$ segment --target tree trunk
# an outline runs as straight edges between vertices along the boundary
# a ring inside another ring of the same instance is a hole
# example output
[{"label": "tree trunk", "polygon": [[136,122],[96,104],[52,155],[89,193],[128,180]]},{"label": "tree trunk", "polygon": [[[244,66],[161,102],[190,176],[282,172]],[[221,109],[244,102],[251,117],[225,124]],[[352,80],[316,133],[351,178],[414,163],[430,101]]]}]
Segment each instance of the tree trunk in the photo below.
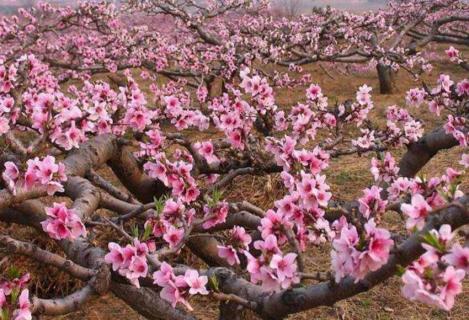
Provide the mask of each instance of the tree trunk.
[{"label": "tree trunk", "polygon": [[380,86],[380,93],[383,94],[390,94],[394,93],[395,90],[394,85],[393,72],[390,66],[387,66],[383,64],[379,63],[377,66],[377,69]]},{"label": "tree trunk", "polygon": [[154,201],[154,198],[158,198],[167,193],[169,189],[165,187],[161,181],[153,179],[143,173],[137,161],[133,155],[133,150],[128,146],[121,146],[120,152],[110,157],[108,164],[119,179],[124,185],[136,198],[144,203],[148,203]]}]

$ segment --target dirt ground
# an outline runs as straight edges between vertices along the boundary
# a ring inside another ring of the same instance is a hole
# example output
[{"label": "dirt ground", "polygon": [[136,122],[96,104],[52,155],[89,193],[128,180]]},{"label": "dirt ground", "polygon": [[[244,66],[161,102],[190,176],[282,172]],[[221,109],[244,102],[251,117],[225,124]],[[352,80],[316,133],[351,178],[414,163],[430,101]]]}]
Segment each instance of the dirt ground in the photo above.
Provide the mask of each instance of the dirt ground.
[{"label": "dirt ground", "polygon": [[[456,319],[460,320],[469,319],[469,289],[468,280],[464,285],[464,293],[458,296],[454,309],[450,312],[441,311],[419,304],[411,303],[402,297],[400,293],[401,284],[399,278],[394,278],[369,291],[337,304],[332,307],[323,307],[290,316],[290,320],[311,319],[403,319]],[[404,106],[405,91],[410,88],[419,86],[422,82],[416,82],[403,71],[399,72],[396,79],[398,93],[390,95],[380,95],[375,72],[358,73],[351,75],[344,75],[333,67],[326,67],[327,73],[315,64],[304,69],[312,74],[312,81],[321,85],[324,93],[329,96],[331,102],[354,98],[356,90],[359,86],[365,83],[373,87],[373,97],[375,108],[372,115],[376,119],[382,119],[386,107],[395,104]],[[326,172],[328,181],[337,197],[350,200],[361,194],[361,190],[372,182],[369,170],[371,155],[361,157],[349,156],[334,160]],[[245,199],[265,208],[271,207],[275,199],[279,198],[284,191],[280,187],[277,174],[265,177],[247,176],[237,178],[225,191],[230,199]],[[144,319],[113,295],[106,295],[87,304],[83,310],[62,317],[50,317],[46,319],[89,320],[103,320],[126,319],[131,320]],[[461,148],[454,148],[450,151],[436,156],[423,171],[424,174],[442,174],[445,168],[458,163],[461,152]],[[330,248],[324,247],[320,248],[310,247],[305,260],[308,271],[321,270],[329,270]],[[204,298],[196,298],[191,302],[195,309],[194,315],[201,320],[217,319],[218,312],[216,304]],[[459,80],[468,76],[463,70],[446,62],[436,62],[434,71],[423,79],[433,86],[439,73],[444,72]],[[278,105],[287,106],[304,99],[304,87],[294,89],[280,90],[277,94]],[[426,130],[429,131],[442,122],[432,116],[426,108],[411,110],[412,114],[426,121]],[[391,215],[386,221],[391,229],[396,229],[403,224],[398,217]],[[466,192],[469,188],[469,179],[466,175],[462,186]],[[50,285],[61,285],[67,281],[58,281]],[[405,150],[397,150],[394,155],[402,154]],[[245,319],[257,319],[253,316],[247,315]]]}]

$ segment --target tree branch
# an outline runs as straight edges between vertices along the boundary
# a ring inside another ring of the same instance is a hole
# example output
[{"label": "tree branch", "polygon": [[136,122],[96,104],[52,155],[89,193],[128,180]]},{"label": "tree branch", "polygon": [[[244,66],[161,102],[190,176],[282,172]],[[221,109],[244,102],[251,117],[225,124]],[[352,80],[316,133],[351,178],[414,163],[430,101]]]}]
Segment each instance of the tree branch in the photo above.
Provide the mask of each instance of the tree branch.
[{"label": "tree branch", "polygon": [[226,293],[233,293],[251,301],[255,301],[259,304],[256,312],[265,319],[281,319],[290,314],[325,305],[332,305],[336,302],[368,290],[396,274],[398,266],[406,267],[420,256],[424,251],[421,245],[422,235],[433,229],[437,229],[444,224],[452,225],[453,230],[469,223],[469,195],[459,199],[456,204],[439,211],[438,215],[432,215],[423,230],[414,234],[399,246],[390,257],[387,263],[377,271],[369,273],[363,280],[356,282],[353,278],[347,277],[337,284],[332,281],[325,282],[310,286],[286,290],[270,295],[265,295],[260,287],[252,284],[245,280],[238,277],[229,269],[221,268],[216,268],[209,270],[209,274],[217,276],[220,290]]},{"label": "tree branch", "polygon": [[77,291],[63,298],[51,299],[41,299],[33,296],[31,310],[33,314],[54,315],[61,315],[69,313],[78,310],[82,305],[93,297],[95,293],[94,290],[90,284],[89,284]]},{"label": "tree branch", "polygon": [[413,177],[441,150],[448,149],[458,145],[457,140],[451,135],[446,134],[444,128],[439,128],[425,135],[415,143],[408,144],[408,150],[401,159],[399,166],[400,170],[398,175],[405,177]]},{"label": "tree branch", "polygon": [[55,266],[62,271],[64,271],[73,276],[81,280],[88,280],[95,275],[95,271],[81,266],[58,255],[42,249],[31,243],[16,240],[6,235],[0,235],[0,246],[4,247],[9,254],[18,254],[26,256],[43,263]]}]

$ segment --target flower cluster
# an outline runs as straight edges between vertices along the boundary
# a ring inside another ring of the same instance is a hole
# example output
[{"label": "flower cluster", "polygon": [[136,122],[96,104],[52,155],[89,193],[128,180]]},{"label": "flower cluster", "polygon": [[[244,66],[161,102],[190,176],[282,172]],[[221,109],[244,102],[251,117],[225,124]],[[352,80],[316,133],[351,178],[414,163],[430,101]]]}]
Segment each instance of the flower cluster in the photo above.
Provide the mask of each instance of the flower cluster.
[{"label": "flower cluster", "polygon": [[209,205],[204,205],[203,209],[204,213],[204,221],[203,225],[202,225],[204,229],[209,229],[221,223],[225,222],[229,212],[229,206],[227,202],[223,201],[212,205],[208,204]]},{"label": "flower cluster", "polygon": [[418,301],[441,308],[445,310],[450,310],[454,304],[455,296],[462,292],[462,282],[468,269],[469,263],[469,248],[463,248],[458,244],[454,244],[451,248],[451,243],[453,236],[450,225],[442,225],[439,230],[432,230],[424,236],[424,242],[422,245],[426,251],[423,255],[408,268],[402,276],[403,285],[402,292],[405,297],[413,301]]},{"label": "flower cluster", "polygon": [[460,51],[455,48],[452,46],[450,46],[445,52],[450,59],[451,62],[458,63],[462,62],[462,60],[460,57]]},{"label": "flower cluster", "polygon": [[283,131],[291,127],[291,137],[303,144],[315,139],[318,129],[323,128],[331,128],[337,126],[337,116],[328,109],[328,98],[324,96],[319,85],[315,84],[311,84],[306,90],[307,103],[299,103],[293,107],[287,115],[283,110],[276,112],[274,116],[275,120],[275,127],[277,131]]},{"label": "flower cluster", "polygon": [[109,252],[105,256],[105,262],[112,265],[112,269],[119,272],[119,274],[125,277],[134,285],[139,288],[140,287],[139,278],[143,278],[147,276],[148,272],[147,255],[152,247],[135,239],[133,245],[129,244],[122,248],[118,243],[111,242],[108,244]]},{"label": "flower cluster", "polygon": [[154,161],[149,161],[144,164],[144,171],[151,177],[157,179],[163,182],[165,186],[170,187],[172,192],[172,195],[176,197],[180,197],[184,202],[189,203],[196,200],[200,193],[199,189],[194,178],[191,173],[193,166],[193,158],[188,154],[178,149],[179,151],[173,154],[177,161],[172,162],[167,158],[165,153],[161,152],[150,158]]},{"label": "flower cluster", "polygon": [[396,106],[390,106],[387,110],[386,116],[387,120],[387,125],[385,133],[387,142],[392,145],[399,145],[408,144],[416,141],[423,136],[423,130],[422,123],[411,116],[407,110],[400,108]]},{"label": "flower cluster", "polygon": [[154,283],[161,287],[160,296],[162,299],[168,301],[174,308],[179,302],[186,306],[189,310],[193,310],[187,299],[188,296],[197,294],[204,295],[208,295],[207,287],[208,280],[207,276],[200,276],[198,272],[190,269],[185,271],[184,275],[175,275],[173,268],[165,262],[163,262],[159,271],[156,271],[153,275]]},{"label": "flower cluster", "polygon": [[466,119],[463,117],[456,117],[452,115],[448,115],[448,121],[445,125],[444,127],[447,134],[449,134],[453,135],[456,140],[458,141],[461,146],[466,147],[468,146],[469,136],[469,134],[467,130],[468,125],[466,123]]},{"label": "flower cluster", "polygon": [[340,104],[338,108],[339,113],[338,114],[339,119],[345,122],[352,123],[356,123],[357,127],[360,127],[367,118],[369,113],[373,108],[374,106],[372,101],[370,92],[372,91],[371,87],[366,86],[368,85],[364,85],[359,88],[356,95],[357,102],[348,101],[348,103]]},{"label": "flower cluster", "polygon": [[144,142],[140,142],[140,150],[135,153],[137,157],[148,157],[152,158],[157,156],[164,144],[166,139],[162,132],[159,128],[159,126],[154,126],[154,128],[145,132],[145,136],[149,140]]},{"label": "flower cluster", "polygon": [[209,165],[212,164],[216,164],[220,162],[219,158],[216,155],[214,151],[214,147],[211,141],[205,141],[201,142],[196,142],[194,145],[195,150],[206,160]]},{"label": "flower cluster", "polygon": [[370,219],[371,215],[374,215],[379,220],[379,215],[383,214],[386,210],[387,200],[382,200],[381,196],[382,188],[375,186],[370,187],[372,188],[367,188],[363,191],[364,195],[358,199],[359,205],[359,211],[366,219]]},{"label": "flower cluster", "polygon": [[45,232],[52,238],[57,240],[66,239],[75,239],[81,236],[86,236],[86,229],[81,220],[77,214],[74,209],[68,209],[65,203],[53,203],[53,207],[46,207],[45,210],[47,215],[47,219],[41,222],[42,227]]},{"label": "flower cluster", "polygon": [[423,227],[429,214],[435,209],[450,201],[460,198],[464,194],[459,189],[458,178],[462,173],[448,167],[446,174],[439,178],[435,177],[427,181],[417,178],[412,180],[400,178],[393,183],[389,189],[394,198],[401,192],[412,194],[411,203],[402,203],[400,208],[404,214],[408,216],[406,224],[408,229],[416,228],[420,231]]},{"label": "flower cluster", "polygon": [[407,105],[411,106],[420,107],[421,105],[425,100],[426,95],[427,95],[424,89],[418,88],[412,88],[414,89],[410,89],[407,93],[406,98]]},{"label": "flower cluster", "polygon": [[14,99],[9,95],[0,96],[0,136],[6,134],[10,129],[10,124],[15,124],[19,116],[19,108],[16,107]]},{"label": "flower cluster", "polygon": [[465,147],[468,145],[469,137],[469,133],[468,126],[464,112],[469,96],[469,79],[464,79],[457,83],[456,83],[447,75],[441,74],[437,82],[437,86],[431,89],[431,94],[427,95],[429,110],[435,114],[440,115],[441,111],[445,110],[449,111],[446,124],[444,126],[446,133],[453,135],[460,145]]},{"label": "flower cluster", "polygon": [[162,238],[168,245],[170,249],[175,249],[179,247],[183,240],[185,235],[185,229],[193,224],[194,217],[196,212],[194,208],[188,208],[179,200],[170,199],[163,200],[157,200],[156,215],[149,217],[145,223],[145,230],[149,230],[151,235],[156,238]]},{"label": "flower cluster", "polygon": [[9,66],[5,65],[4,61],[2,58],[0,61],[0,93],[5,93],[5,94],[9,93],[12,88],[13,88],[16,81],[16,80],[18,69],[17,65],[13,64]]},{"label": "flower cluster", "polygon": [[162,103],[165,108],[164,113],[165,115],[178,130],[182,130],[186,129],[190,127],[195,127],[202,131],[208,128],[209,124],[209,119],[203,115],[201,111],[196,109],[190,109],[184,106],[189,102],[188,99],[181,99],[177,96],[168,96],[162,97]]},{"label": "flower cluster", "polygon": [[216,127],[222,131],[228,139],[233,148],[243,150],[245,147],[247,138],[252,129],[256,116],[256,110],[250,105],[239,97],[237,97],[233,100],[227,95],[225,95],[221,98],[216,98],[211,101],[208,108],[213,111],[211,117]]},{"label": "flower cluster", "polygon": [[218,246],[218,255],[222,258],[226,259],[229,265],[240,264],[240,260],[238,254],[242,253],[246,250],[249,250],[249,245],[252,241],[252,237],[248,234],[244,228],[239,226],[234,226],[229,232],[229,236],[226,242],[229,245]]},{"label": "flower cluster", "polygon": [[52,156],[47,156],[41,160],[37,157],[33,159],[29,159],[26,164],[27,168],[23,174],[14,162],[9,161],[4,164],[5,168],[2,177],[10,191],[11,191],[15,196],[19,188],[29,191],[36,187],[45,187],[47,191],[47,194],[52,195],[58,192],[63,192],[64,190],[61,182],[66,181],[65,168],[62,163],[56,163],[56,159]]},{"label": "flower cluster", "polygon": [[332,268],[335,273],[335,279],[337,283],[346,276],[351,276],[357,281],[363,279],[369,272],[376,271],[388,261],[389,255],[394,242],[390,237],[389,231],[385,229],[377,227],[373,219],[370,219],[364,226],[365,232],[360,236],[355,226],[346,224],[342,226],[339,235],[333,240],[332,263]]},{"label": "flower cluster", "polygon": [[333,232],[330,227],[328,222],[324,217],[325,211],[332,196],[329,186],[325,181],[325,176],[319,174],[315,175],[308,174],[301,172],[298,178],[287,174],[284,175],[284,182],[290,190],[290,194],[275,202],[276,211],[270,210],[264,219],[261,220],[262,230],[265,235],[272,233],[279,235],[279,240],[283,243],[285,239],[285,233],[284,228],[292,228],[292,223],[295,223],[296,237],[300,247],[304,251],[307,243],[309,242],[317,245],[331,239]]},{"label": "flower cluster", "polygon": [[411,229],[415,227],[418,229],[422,229],[426,221],[426,218],[432,210],[432,208],[421,194],[415,194],[411,200],[411,204],[407,204],[405,203],[401,205],[401,211],[409,217],[406,224],[407,229]]},{"label": "flower cluster", "polygon": [[[26,274],[21,277],[10,280],[6,280],[0,281],[0,318],[7,317],[4,319],[19,320],[32,320],[31,307],[31,303],[29,299],[29,290],[25,287],[30,278],[29,274]],[[11,318],[8,318],[9,314]]]},{"label": "flower cluster", "polygon": [[[106,82],[100,82],[92,83],[85,80],[84,87],[80,90],[73,86],[68,89],[76,98],[75,102],[75,107],[69,111],[74,110],[73,115],[74,124],[79,123],[83,134],[88,133],[102,134],[111,133],[120,134],[123,129],[115,124],[115,113],[125,100],[122,98],[123,92],[119,96]],[[60,130],[53,131],[58,138],[58,142],[64,141],[63,148],[69,148],[71,144],[69,142],[74,137],[69,134],[74,131]],[[65,116],[65,119],[69,119],[71,116],[70,112],[63,112],[68,109],[64,109],[57,119]],[[59,122],[67,125],[68,120]],[[76,110],[77,106],[80,109]]]},{"label": "flower cluster", "polygon": [[251,282],[256,283],[260,282],[264,290],[269,291],[276,291],[288,288],[293,284],[298,283],[300,280],[297,273],[297,264],[296,262],[297,254],[293,253],[289,253],[284,256],[278,246],[276,235],[270,234],[263,240],[258,240],[254,242],[254,247],[262,253],[259,257],[255,257],[245,250],[245,255],[248,261],[246,268],[250,275]]},{"label": "flower cluster", "polygon": [[139,88],[136,82],[135,82],[130,78],[128,78],[130,84],[125,88],[121,88],[121,91],[118,97],[120,101],[126,112],[122,120],[123,127],[129,127],[133,129],[138,132],[143,132],[147,127],[151,125],[153,121],[158,115],[158,111],[151,110],[145,107],[146,103],[147,103],[144,95]]},{"label": "flower cluster", "polygon": [[378,182],[383,181],[388,183],[392,181],[397,178],[399,172],[399,168],[396,164],[395,160],[391,153],[387,152],[383,160],[381,161],[374,157],[372,158],[371,163],[371,168],[370,170],[372,174],[375,181]]},{"label": "flower cluster", "polygon": [[245,93],[249,94],[252,96],[256,111],[261,115],[265,115],[269,112],[275,112],[277,108],[274,97],[272,88],[269,84],[267,78],[262,78],[257,75],[251,77],[249,76],[250,70],[246,68],[240,72],[240,76],[242,80],[240,88],[244,89]]},{"label": "flower cluster", "polygon": [[329,161],[329,154],[317,146],[313,150],[301,149],[294,149],[298,141],[287,135],[280,140],[272,138],[267,139],[266,150],[270,152],[274,155],[277,164],[283,167],[285,173],[289,172],[293,173],[303,168],[309,170],[312,174],[317,174],[328,167]]},{"label": "flower cluster", "polygon": [[372,105],[373,103],[371,99],[371,95],[370,93],[372,90],[372,88],[368,86],[366,84],[362,86],[361,86],[357,92],[356,95],[357,102],[361,105]]}]

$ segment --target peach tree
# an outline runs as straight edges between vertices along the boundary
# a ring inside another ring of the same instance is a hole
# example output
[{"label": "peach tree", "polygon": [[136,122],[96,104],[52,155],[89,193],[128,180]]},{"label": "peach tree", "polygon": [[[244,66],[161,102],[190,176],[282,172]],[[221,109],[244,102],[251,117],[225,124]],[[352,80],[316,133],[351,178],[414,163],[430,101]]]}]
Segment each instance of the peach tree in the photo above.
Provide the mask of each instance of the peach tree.
[{"label": "peach tree", "polygon": [[[255,24],[278,27],[277,36],[289,29],[283,23],[268,25],[264,17],[254,20],[252,4],[244,1],[208,1],[204,7],[196,1],[132,1],[120,9],[106,3],[85,3],[73,8],[54,7],[44,3],[30,10],[21,9],[18,16],[4,17],[0,24],[0,138],[2,142],[0,196],[0,222],[34,228],[40,236],[47,236],[62,249],[57,253],[16,238],[11,228],[0,231],[0,248],[9,255],[23,255],[41,264],[49,264],[84,282],[83,287],[63,298],[46,299],[31,295],[28,289],[29,275],[4,277],[0,283],[0,319],[22,320],[41,315],[61,315],[81,308],[85,302],[111,291],[148,319],[193,319],[191,297],[200,294],[220,303],[220,319],[240,319],[244,308],[264,319],[281,319],[291,314],[344,300],[379,285],[393,276],[401,276],[403,297],[450,311],[469,269],[469,250],[454,232],[469,223],[469,198],[460,186],[469,165],[469,154],[462,152],[458,163],[431,178],[418,173],[439,152],[468,145],[469,82],[441,74],[432,84],[408,90],[400,106],[374,106],[371,87],[363,83],[353,99],[333,104],[321,87],[300,74],[293,80],[297,67],[291,65],[289,74],[266,74],[262,67],[272,62],[273,46],[263,51],[263,40],[255,37]],[[348,155],[372,155],[369,174],[373,181],[355,201],[345,201],[332,192],[326,173],[330,163]],[[244,200],[225,197],[223,190],[243,175],[277,175],[284,191],[271,208],[262,208]],[[278,104],[276,88],[306,84],[304,92],[291,107]],[[314,256],[317,247],[330,247],[331,264],[310,274],[305,256]],[[383,217],[394,214],[402,217],[402,233],[388,230]],[[415,112],[426,112],[438,119],[439,127],[425,127]],[[91,240],[104,230],[112,233],[112,240],[100,248]],[[223,77],[223,91],[217,94],[210,91],[210,78]],[[228,18],[245,19],[247,29],[234,32]],[[451,47],[446,54],[456,63],[465,63],[459,51]],[[377,107],[385,110],[385,121],[378,121],[369,115]],[[355,18],[340,14],[342,21],[368,21],[368,15]],[[118,181],[112,181],[101,173],[110,168]],[[137,78],[152,82],[145,91]],[[154,26],[161,22],[168,29],[159,33]],[[398,160],[391,151],[404,151]],[[336,33],[345,32],[330,21]],[[373,21],[384,21],[379,12]],[[92,77],[107,72],[103,78]]]}]

